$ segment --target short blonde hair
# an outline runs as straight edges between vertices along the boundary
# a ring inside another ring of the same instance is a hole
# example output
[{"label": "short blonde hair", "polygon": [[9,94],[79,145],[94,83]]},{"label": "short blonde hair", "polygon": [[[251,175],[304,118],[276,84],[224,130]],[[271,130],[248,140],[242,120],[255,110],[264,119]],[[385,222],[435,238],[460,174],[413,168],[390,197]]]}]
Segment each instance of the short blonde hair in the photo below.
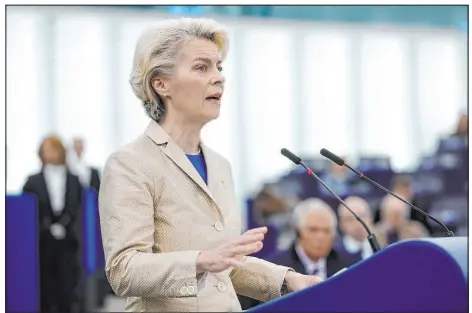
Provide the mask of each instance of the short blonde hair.
[{"label": "short blonde hair", "polygon": [[212,19],[200,18],[180,18],[178,19],[168,19],[161,22],[155,26],[144,31],[138,40],[136,46],[131,75],[129,81],[132,87],[134,93],[142,102],[148,116],[152,119],[158,122],[165,113],[166,108],[162,98],[152,87],[152,80],[156,77],[169,77],[177,63],[181,47],[192,38],[200,38],[207,39],[215,43],[220,51],[222,60],[224,60],[227,54],[229,46],[227,32],[225,28]]}]

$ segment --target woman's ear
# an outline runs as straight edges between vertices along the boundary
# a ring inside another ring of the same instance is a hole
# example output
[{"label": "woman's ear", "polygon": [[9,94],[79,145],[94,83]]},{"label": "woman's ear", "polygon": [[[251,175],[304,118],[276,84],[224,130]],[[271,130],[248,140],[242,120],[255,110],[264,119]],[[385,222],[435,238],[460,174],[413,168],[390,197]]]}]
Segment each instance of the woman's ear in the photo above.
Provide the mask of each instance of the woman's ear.
[{"label": "woman's ear", "polygon": [[161,78],[156,77],[156,78],[153,79],[151,83],[153,89],[159,96],[164,97],[168,97],[168,82]]}]

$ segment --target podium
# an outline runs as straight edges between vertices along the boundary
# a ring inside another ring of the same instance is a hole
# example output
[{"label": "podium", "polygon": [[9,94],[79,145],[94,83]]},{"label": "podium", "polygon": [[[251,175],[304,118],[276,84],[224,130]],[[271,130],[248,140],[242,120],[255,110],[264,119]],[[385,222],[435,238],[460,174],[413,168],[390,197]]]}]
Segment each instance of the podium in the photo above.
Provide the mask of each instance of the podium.
[{"label": "podium", "polygon": [[6,195],[5,216],[5,264],[6,312],[40,312],[39,252],[37,202],[36,198],[31,195]]},{"label": "podium", "polygon": [[345,271],[326,280],[319,284],[268,302],[246,312],[468,312],[468,278],[467,259],[468,249],[466,237],[453,237],[416,240],[407,240],[391,245],[367,259],[355,264]]},{"label": "podium", "polygon": [[84,273],[84,284],[82,285],[84,311],[89,312],[94,311],[100,301],[100,282],[102,274],[101,270],[105,268],[105,260],[103,248],[98,207],[98,192],[93,188],[85,188],[83,195],[82,228],[82,238],[83,242],[82,261]]},{"label": "podium", "polygon": [[[6,285],[6,312],[40,312],[40,281],[38,225],[38,201],[34,195],[26,194],[6,195],[5,245]],[[85,189],[84,191],[80,225],[82,233],[80,254],[83,271],[82,283],[78,287],[85,301],[84,310],[88,312],[95,310],[98,300],[97,272],[104,267],[105,262],[100,230],[97,193],[94,189]]]}]

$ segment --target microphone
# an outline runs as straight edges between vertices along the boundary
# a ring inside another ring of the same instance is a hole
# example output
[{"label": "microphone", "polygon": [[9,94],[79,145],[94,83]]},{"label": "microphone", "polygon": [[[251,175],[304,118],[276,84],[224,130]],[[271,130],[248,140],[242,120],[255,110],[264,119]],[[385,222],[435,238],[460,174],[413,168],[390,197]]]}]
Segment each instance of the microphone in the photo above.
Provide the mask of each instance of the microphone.
[{"label": "microphone", "polygon": [[430,218],[442,227],[446,232],[445,237],[453,237],[454,233],[450,230],[448,228],[445,224],[433,216],[425,212],[416,206],[397,195],[388,189],[379,184],[350,166],[341,158],[328,150],[324,148],[320,150],[320,154],[325,157],[329,159],[335,163],[341,166],[345,166],[352,171],[357,174],[360,178],[365,180],[401,201],[409,206],[424,216]]},{"label": "microphone", "polygon": [[287,149],[283,148],[280,153],[289,159],[297,165],[300,165],[306,169],[308,174],[312,176],[322,184],[324,188],[325,188],[352,214],[353,214],[356,219],[360,222],[366,231],[368,235],[367,239],[368,239],[370,245],[374,253],[380,251],[380,246],[375,235],[369,228],[361,218],[350,208],[347,205],[340,197],[325,184],[311,169],[304,164],[300,158]]}]

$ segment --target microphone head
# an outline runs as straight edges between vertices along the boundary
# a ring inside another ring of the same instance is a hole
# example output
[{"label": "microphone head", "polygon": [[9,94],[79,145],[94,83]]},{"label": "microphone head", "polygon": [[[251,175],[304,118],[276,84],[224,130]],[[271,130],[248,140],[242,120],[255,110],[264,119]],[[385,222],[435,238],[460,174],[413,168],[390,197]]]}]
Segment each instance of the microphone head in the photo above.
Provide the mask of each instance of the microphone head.
[{"label": "microphone head", "polygon": [[325,157],[329,159],[335,163],[341,166],[344,166],[345,163],[343,159],[328,150],[324,148],[320,150],[320,154]]},{"label": "microphone head", "polygon": [[282,149],[281,150],[281,154],[288,158],[289,159],[294,163],[298,165],[300,164],[301,160],[300,158],[288,150],[284,148]]}]

